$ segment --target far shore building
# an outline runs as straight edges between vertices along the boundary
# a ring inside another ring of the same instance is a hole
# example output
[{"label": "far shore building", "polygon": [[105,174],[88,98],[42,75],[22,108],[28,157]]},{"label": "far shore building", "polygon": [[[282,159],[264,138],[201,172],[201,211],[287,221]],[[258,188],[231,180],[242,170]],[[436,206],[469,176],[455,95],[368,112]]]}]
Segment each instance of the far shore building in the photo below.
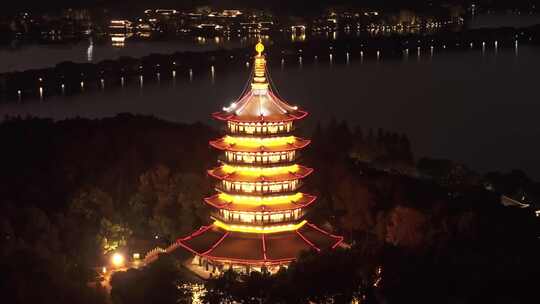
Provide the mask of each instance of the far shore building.
[{"label": "far shore building", "polygon": [[303,181],[314,170],[297,163],[299,152],[311,142],[293,135],[295,121],[305,118],[308,113],[290,105],[275,94],[268,81],[263,45],[258,42],[250,86],[238,100],[219,112],[213,113],[213,117],[226,123],[226,136],[209,142],[211,146],[222,151],[218,166],[208,171],[209,175],[217,180],[215,195],[205,198],[205,202],[212,208],[212,224],[202,227],[188,236],[177,240],[166,252],[173,252],[183,247],[195,255],[191,264],[213,274],[230,269],[241,272],[248,272],[253,270],[274,272],[295,260],[300,252],[306,250],[320,251],[337,247],[342,243],[343,237],[334,235],[305,220],[307,208],[315,202],[316,196],[300,192]]}]

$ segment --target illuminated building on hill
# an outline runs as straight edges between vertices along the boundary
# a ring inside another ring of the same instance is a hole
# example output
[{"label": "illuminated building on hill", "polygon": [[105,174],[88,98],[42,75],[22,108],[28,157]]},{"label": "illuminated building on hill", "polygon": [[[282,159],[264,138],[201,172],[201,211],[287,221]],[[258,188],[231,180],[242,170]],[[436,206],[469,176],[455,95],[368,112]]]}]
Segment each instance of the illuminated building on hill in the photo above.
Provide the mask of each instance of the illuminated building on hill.
[{"label": "illuminated building on hill", "polygon": [[305,220],[306,208],[314,202],[317,197],[300,191],[303,179],[312,173],[313,169],[297,164],[298,151],[308,145],[310,141],[292,135],[295,121],[304,118],[308,113],[286,103],[277,96],[268,82],[265,57],[263,53],[264,47],[260,42],[257,46],[251,85],[239,99],[221,111],[213,114],[213,117],[226,123],[226,136],[210,142],[211,146],[223,152],[219,160],[219,166],[208,171],[209,175],[216,179],[216,194],[204,200],[212,209],[213,224],[201,228],[190,235],[176,241],[175,245],[183,247],[195,255],[195,262],[212,272],[232,268],[239,271],[260,270],[264,268],[272,272],[294,260],[302,250],[320,251],[338,246],[343,241],[342,237],[330,234]]}]

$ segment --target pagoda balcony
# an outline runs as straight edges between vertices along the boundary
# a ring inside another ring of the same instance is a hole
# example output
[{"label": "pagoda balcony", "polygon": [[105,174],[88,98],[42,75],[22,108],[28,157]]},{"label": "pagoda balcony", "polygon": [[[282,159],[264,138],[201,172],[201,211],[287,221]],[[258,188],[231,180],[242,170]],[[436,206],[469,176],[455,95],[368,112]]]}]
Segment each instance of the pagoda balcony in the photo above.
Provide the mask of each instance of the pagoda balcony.
[{"label": "pagoda balcony", "polygon": [[280,137],[293,136],[294,133],[290,132],[270,133],[250,133],[234,132],[230,132],[226,129],[224,130],[223,130],[222,134],[236,137],[249,138],[275,138]]},{"label": "pagoda balcony", "polygon": [[227,155],[221,155],[217,157],[220,164],[225,164],[233,166],[245,166],[249,165],[254,166],[266,168],[270,168],[280,166],[288,166],[296,164],[299,162],[299,157],[296,157],[291,160],[280,160],[273,162],[269,162],[267,157],[263,162],[263,157],[254,157],[255,160],[249,159],[253,162],[244,162],[242,158],[237,158],[238,160],[234,160],[234,158],[227,159]]},{"label": "pagoda balcony", "polygon": [[228,193],[235,194],[255,195],[278,194],[286,194],[297,191],[303,184],[300,179],[284,182],[272,182],[274,183],[266,182],[249,183],[247,182],[234,182],[223,180],[215,185],[217,190]]},{"label": "pagoda balcony", "polygon": [[239,122],[229,121],[224,129],[225,133],[233,135],[250,136],[281,136],[289,134],[294,131],[295,131],[295,127],[291,121],[287,122],[269,123],[262,122],[252,123],[243,123]]},{"label": "pagoda balcony", "polygon": [[243,152],[225,151],[225,153],[219,156],[219,160],[228,163],[234,164],[257,165],[265,166],[268,165],[272,165],[291,164],[299,159],[300,155],[299,151],[291,150],[293,151],[275,152],[271,153],[267,152]]},{"label": "pagoda balcony", "polygon": [[292,127],[290,131],[268,132],[270,131],[247,132],[237,131],[233,131],[227,128],[224,129],[224,134],[228,134],[233,136],[252,137],[270,137],[287,136],[292,134],[292,133],[297,129]]},{"label": "pagoda balcony", "polygon": [[296,209],[289,212],[272,213],[248,212],[230,212],[226,210],[217,210],[211,213],[212,218],[228,224],[237,225],[259,226],[278,225],[293,224],[303,219],[306,214],[306,211],[300,209]]}]

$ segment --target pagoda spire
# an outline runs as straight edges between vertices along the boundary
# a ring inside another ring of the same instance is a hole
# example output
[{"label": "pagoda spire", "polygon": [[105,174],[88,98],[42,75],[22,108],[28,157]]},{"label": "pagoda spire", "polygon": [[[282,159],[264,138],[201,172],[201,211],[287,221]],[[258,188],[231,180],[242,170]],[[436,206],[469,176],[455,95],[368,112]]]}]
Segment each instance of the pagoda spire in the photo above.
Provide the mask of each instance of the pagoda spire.
[{"label": "pagoda spire", "polygon": [[259,41],[255,47],[257,54],[255,57],[254,70],[254,74],[251,85],[254,94],[259,95],[263,95],[267,93],[269,85],[267,80],[266,73],[266,60],[264,55],[262,54],[264,50],[264,45]]},{"label": "pagoda spire", "polygon": [[264,53],[264,46],[260,41],[254,49],[257,53],[254,57],[254,64],[250,89],[244,92],[240,98],[227,107],[223,107],[223,111],[214,113],[213,116],[218,119],[226,121],[247,122],[260,122],[275,123],[300,119],[306,116],[308,112],[298,110],[298,107],[289,104],[274,93],[274,89],[269,82],[268,71],[266,67],[266,59]]}]

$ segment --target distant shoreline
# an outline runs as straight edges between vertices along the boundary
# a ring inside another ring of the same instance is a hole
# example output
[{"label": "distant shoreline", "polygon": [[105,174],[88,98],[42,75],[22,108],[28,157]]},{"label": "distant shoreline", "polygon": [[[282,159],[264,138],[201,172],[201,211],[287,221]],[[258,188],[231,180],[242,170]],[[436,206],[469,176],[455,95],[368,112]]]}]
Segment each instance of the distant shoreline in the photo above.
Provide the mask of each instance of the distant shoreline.
[{"label": "distant shoreline", "polygon": [[[154,81],[158,72],[162,80],[173,77],[175,73],[185,73],[209,70],[213,66],[222,66],[233,63],[240,64],[248,62],[252,54],[249,47],[196,52],[190,51],[168,54],[151,54],[140,58],[122,57],[115,60],[105,60],[95,63],[62,62],[53,67],[0,74],[0,102],[16,102],[23,98],[43,98],[56,95],[71,95],[98,88],[106,83],[108,87],[120,85],[129,79],[137,79],[142,76],[150,76],[145,81]],[[461,32],[442,32],[427,36],[410,35],[406,36],[344,38],[332,41],[278,42],[269,48],[269,56],[273,58],[272,62],[277,63],[283,60],[296,60],[298,56],[302,56],[305,63],[328,60],[329,53],[333,55],[335,61],[345,61],[346,54],[361,54],[367,58],[374,58],[383,52],[385,58],[400,57],[407,48],[411,52],[437,50],[436,52],[488,47],[509,48],[517,44],[540,44],[540,25],[527,28],[502,28],[469,30]]]}]

